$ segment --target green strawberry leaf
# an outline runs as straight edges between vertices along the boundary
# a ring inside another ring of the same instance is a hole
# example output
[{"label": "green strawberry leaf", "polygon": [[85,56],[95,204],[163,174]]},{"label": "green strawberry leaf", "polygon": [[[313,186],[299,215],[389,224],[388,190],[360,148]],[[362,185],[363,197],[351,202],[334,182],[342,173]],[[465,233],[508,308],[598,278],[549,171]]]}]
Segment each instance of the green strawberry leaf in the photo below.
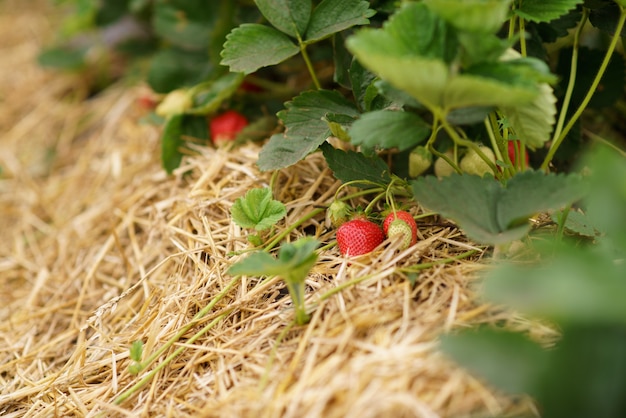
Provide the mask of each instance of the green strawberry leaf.
[{"label": "green strawberry leaf", "polygon": [[204,50],[208,49],[214,25],[219,21],[220,15],[221,2],[207,2],[203,0],[156,0],[154,5],[153,26],[157,34],[179,48],[190,50]]},{"label": "green strawberry leaf", "polygon": [[509,242],[524,236],[530,229],[528,218],[538,212],[558,209],[581,198],[585,192],[585,184],[579,175],[549,175],[529,170],[515,176],[504,186],[488,176],[482,178],[475,176],[454,174],[441,180],[431,176],[418,179],[412,182],[415,199],[423,205],[457,222],[469,238],[481,243],[495,245]]},{"label": "green strawberry leaf", "polygon": [[210,114],[215,112],[219,109],[223,102],[232,96],[241,84],[245,75],[241,73],[228,73],[208,85],[206,89],[195,91],[194,100],[194,108],[188,111],[188,113],[199,114]]},{"label": "green strawberry leaf", "polygon": [[160,50],[152,57],[148,74],[147,80],[153,90],[158,93],[166,93],[181,87],[193,85],[198,83],[206,79],[214,68],[210,61],[206,51],[187,51],[173,47]]},{"label": "green strawberry leaf", "polygon": [[312,0],[254,0],[257,6],[263,15],[273,26],[289,36],[296,38],[304,34],[308,25],[311,16],[312,4]]},{"label": "green strawberry leaf", "polygon": [[[567,215],[564,227],[567,230],[575,234],[586,237],[596,237],[599,233],[589,218],[585,213],[574,210],[570,210]],[[558,224],[563,214],[562,210],[551,214],[551,219]]]},{"label": "green strawberry leaf", "polygon": [[415,114],[410,112],[385,110],[366,113],[359,119],[353,123],[349,131],[353,144],[358,145],[362,145],[372,148],[397,148],[401,151],[414,147],[425,140],[430,135],[430,127],[424,122],[422,118]]},{"label": "green strawberry leaf", "polygon": [[524,0],[522,1],[517,1],[518,7],[514,8],[514,13],[525,19],[536,22],[548,22],[568,13],[568,12],[584,1],[580,0],[551,0],[546,2],[545,0]]},{"label": "green strawberry leaf", "polygon": [[307,30],[305,39],[307,43],[315,42],[336,33],[356,25],[365,25],[369,23],[369,18],[375,14],[375,11],[369,8],[369,2],[361,0],[323,0],[314,10]]},{"label": "green strawberry leaf", "polygon": [[165,124],[161,140],[162,150],[161,155],[162,165],[168,174],[171,174],[175,169],[179,167],[186,147],[186,142],[185,138],[192,138],[204,140],[208,140],[208,128],[205,118],[191,115],[177,114],[168,118]]},{"label": "green strawberry leaf", "polygon": [[231,215],[234,222],[242,228],[253,228],[258,231],[268,229],[274,225],[286,215],[286,209],[284,204],[272,198],[272,191],[268,188],[256,188],[248,191],[245,196],[237,199],[231,208]]},{"label": "green strawberry leaf", "polygon": [[297,54],[300,50],[298,46],[285,34],[273,28],[258,24],[251,24],[243,24],[233,30],[227,35],[222,54],[222,59],[221,64],[229,67],[232,72],[242,72],[248,74],[253,72],[262,67],[277,64]]},{"label": "green strawberry leaf", "polygon": [[318,148],[332,134],[326,115],[332,115],[333,121],[344,119],[351,122],[359,113],[353,104],[347,100],[337,91],[321,90],[317,91],[306,91],[285,104],[285,110],[278,112],[278,116],[286,126],[286,132],[273,135],[260,152],[257,164],[261,170],[265,171],[283,168],[296,163]]},{"label": "green strawberry leaf", "polygon": [[498,31],[506,20],[510,9],[511,0],[426,0],[424,3],[432,10],[453,26],[464,31],[473,32],[494,33]]},{"label": "green strawberry leaf", "polygon": [[352,151],[344,151],[333,147],[328,143],[324,143],[321,148],[324,156],[329,167],[332,170],[335,177],[344,183],[351,182],[355,185],[365,188],[373,187],[373,183],[376,185],[385,186],[390,183],[391,179],[388,166],[382,159],[376,156],[372,157],[368,157],[360,153]]},{"label": "green strawberry leaf", "polygon": [[549,354],[538,345],[519,333],[501,331],[484,327],[477,330],[463,331],[454,335],[446,335],[441,337],[441,347],[442,351],[468,370],[487,381],[492,385],[511,394],[519,394],[532,392],[537,382],[544,372]]}]

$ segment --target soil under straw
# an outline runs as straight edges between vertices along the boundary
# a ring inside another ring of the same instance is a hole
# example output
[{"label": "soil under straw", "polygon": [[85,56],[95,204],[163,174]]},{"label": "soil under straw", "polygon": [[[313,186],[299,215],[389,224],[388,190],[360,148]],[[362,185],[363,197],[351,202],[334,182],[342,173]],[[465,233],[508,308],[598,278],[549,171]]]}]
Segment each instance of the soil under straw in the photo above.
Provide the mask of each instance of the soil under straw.
[{"label": "soil under straw", "polygon": [[[9,417],[91,416],[256,417],[448,417],[497,415],[531,408],[528,400],[511,400],[491,390],[437,352],[437,336],[454,328],[511,318],[477,302],[471,288],[480,257],[423,270],[414,288],[398,268],[447,258],[475,248],[452,226],[421,226],[422,241],[401,253],[391,243],[369,256],[348,263],[334,248],[324,251],[308,279],[308,304],[315,307],[310,325],[292,328],[277,342],[294,317],[281,281],[245,277],[191,330],[138,377],[128,373],[129,348],[134,340],[143,340],[145,357],[159,349],[234,279],[224,273],[239,257],[230,254],[250,248],[244,232],[230,221],[229,210],[235,199],[251,188],[268,185],[270,175],[256,170],[257,144],[229,151],[202,146],[172,177],[166,177],[159,164],[159,127],[139,123],[143,113],[135,103],[142,86],[115,85],[93,98],[85,100],[80,77],[43,71],[34,61],[40,48],[51,40],[53,12],[47,2],[2,1],[0,7],[0,199],[0,416]],[[291,224],[319,205],[328,204],[339,185],[318,154],[278,174],[275,197],[288,205],[288,216],[279,229]],[[180,346],[186,349],[142,388],[119,406],[113,401]],[[288,236],[289,242],[307,234],[329,243],[335,236],[321,213]],[[322,301],[320,295],[351,280],[365,276],[369,278]],[[225,316],[204,335],[190,344],[189,337],[220,315]]]}]

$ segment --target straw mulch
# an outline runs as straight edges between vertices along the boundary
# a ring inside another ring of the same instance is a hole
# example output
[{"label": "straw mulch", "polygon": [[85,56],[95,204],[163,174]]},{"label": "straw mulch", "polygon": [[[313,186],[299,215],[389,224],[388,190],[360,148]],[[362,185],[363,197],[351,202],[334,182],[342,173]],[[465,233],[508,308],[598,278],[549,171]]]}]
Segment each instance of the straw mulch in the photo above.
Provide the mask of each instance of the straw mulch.
[{"label": "straw mulch", "polygon": [[[158,350],[234,279],[224,273],[239,257],[231,253],[249,248],[245,232],[230,221],[229,210],[235,199],[251,188],[268,185],[271,174],[258,172],[255,165],[259,147],[252,144],[232,151],[201,146],[172,177],[166,177],[159,164],[159,127],[139,123],[142,113],[135,103],[142,86],[115,85],[93,98],[85,99],[80,77],[42,71],[34,62],[39,49],[50,40],[54,15],[46,2],[0,2],[0,159],[0,359],[0,415],[6,417],[98,416],[245,417],[448,417],[498,415],[514,409],[531,410],[529,402],[508,400],[462,370],[437,351],[437,336],[452,329],[509,317],[478,303],[470,287],[481,265],[478,259],[439,265],[421,272],[414,287],[397,268],[448,258],[474,247],[449,225],[422,226],[422,241],[402,253],[391,243],[372,255],[349,263],[333,248],[323,251],[307,282],[308,304],[315,308],[310,325],[288,328],[293,318],[290,301],[280,280],[246,277],[236,284],[217,305],[140,375],[129,374],[129,349],[134,340],[144,341],[144,358]],[[329,203],[338,186],[319,155],[281,172],[276,181],[276,198],[287,204],[288,216],[278,229],[292,224],[315,207]],[[290,233],[289,242],[307,234],[329,243],[334,235],[321,214]],[[181,353],[123,403],[115,404],[116,398],[181,347]],[[364,281],[323,300],[319,296],[355,278],[367,276]],[[198,339],[189,338],[215,319],[215,325]]]}]

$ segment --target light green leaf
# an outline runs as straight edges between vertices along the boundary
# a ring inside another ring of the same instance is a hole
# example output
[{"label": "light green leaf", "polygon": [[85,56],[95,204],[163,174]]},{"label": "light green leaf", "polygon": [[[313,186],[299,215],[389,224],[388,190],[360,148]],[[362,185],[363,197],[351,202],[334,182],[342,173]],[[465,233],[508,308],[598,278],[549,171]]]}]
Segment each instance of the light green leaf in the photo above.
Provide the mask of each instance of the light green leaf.
[{"label": "light green leaf", "polygon": [[235,276],[239,275],[258,276],[271,276],[280,275],[285,272],[284,266],[268,253],[260,251],[249,255],[247,257],[231,266],[228,270],[228,274]]},{"label": "light green leaf", "polygon": [[306,30],[311,16],[312,4],[312,0],[254,0],[257,6],[265,18],[276,28],[286,34],[296,38],[300,35],[302,37]]},{"label": "light green leaf", "polygon": [[438,179],[432,176],[421,178],[412,182],[415,199],[421,204],[434,211],[457,222],[469,238],[481,243],[495,245],[509,242],[523,237],[530,229],[528,222],[529,217],[538,212],[558,209],[579,199],[585,194],[585,184],[578,175],[548,175],[530,170],[516,175],[507,183],[506,187],[489,177],[482,178],[475,176],[454,174],[448,177]]},{"label": "light green leaf", "polygon": [[200,114],[210,114],[216,112],[222,104],[222,103],[233,95],[241,84],[244,77],[242,73],[228,73],[211,83],[210,83],[206,89],[195,91],[194,100],[195,98],[195,107],[187,113]]},{"label": "light green leaf", "polygon": [[256,188],[248,191],[245,196],[237,199],[231,208],[231,215],[235,223],[243,228],[253,228],[258,231],[268,229],[274,225],[286,215],[286,208],[282,203],[276,200],[272,199],[272,191],[268,188]]},{"label": "light green leaf", "polygon": [[144,344],[141,340],[135,340],[130,347],[129,356],[132,360],[136,362],[140,362],[142,359],[143,352],[143,348]]},{"label": "light green leaf", "polygon": [[442,351],[471,372],[484,379],[494,387],[505,391],[511,394],[520,394],[532,392],[546,368],[549,354],[538,345],[519,333],[508,332],[485,328],[476,330],[465,331],[455,335],[446,335],[441,338],[441,345]]},{"label": "light green leaf", "polygon": [[290,38],[277,30],[270,27],[258,24],[242,24],[227,35],[222,54],[222,59],[221,64],[228,66],[232,72],[242,72],[248,74],[253,72],[262,67],[277,64],[295,55],[299,52],[298,46],[294,44]]},{"label": "light green leaf", "polygon": [[356,145],[364,145],[370,148],[385,148],[383,149],[397,148],[401,151],[414,147],[425,140],[430,135],[430,127],[417,115],[411,112],[384,110],[365,113],[365,114],[353,123],[349,131],[352,141]]},{"label": "light green leaf", "polygon": [[369,8],[369,2],[361,0],[324,0],[314,9],[306,34],[306,42],[311,43],[356,25],[365,25],[369,23],[369,18],[375,14],[375,11]]},{"label": "light green leaf", "polygon": [[373,187],[373,184],[383,186],[383,187],[390,183],[391,179],[389,172],[389,168],[385,162],[377,156],[373,157],[368,157],[361,153],[336,149],[326,142],[321,146],[323,154],[330,169],[332,170],[335,177],[344,183],[349,182],[356,182],[355,185],[365,188]]},{"label": "light green leaf", "polygon": [[278,133],[271,136],[268,142],[264,145],[259,154],[259,158],[257,164],[261,171],[269,171],[287,167],[294,164],[303,159],[309,154],[317,149],[327,138],[313,138],[301,136],[287,136],[282,133]]},{"label": "light green leaf", "polygon": [[539,85],[540,93],[532,102],[515,106],[503,106],[501,109],[507,120],[509,125],[514,131],[518,139],[522,141],[526,146],[532,149],[541,148],[549,140],[555,121],[555,116],[557,111],[556,106],[557,101],[552,88],[547,84],[543,83]]},{"label": "light green leaf", "polygon": [[425,0],[424,2],[429,8],[440,16],[453,26],[459,29],[470,32],[479,32],[494,33],[498,31],[506,20],[510,9],[511,0]]},{"label": "light green leaf", "polygon": [[525,0],[521,1],[517,0],[518,7],[514,9],[514,13],[525,19],[537,22],[548,22],[558,18],[567,13],[579,4],[583,2],[582,0],[552,0],[548,1],[542,0]]}]

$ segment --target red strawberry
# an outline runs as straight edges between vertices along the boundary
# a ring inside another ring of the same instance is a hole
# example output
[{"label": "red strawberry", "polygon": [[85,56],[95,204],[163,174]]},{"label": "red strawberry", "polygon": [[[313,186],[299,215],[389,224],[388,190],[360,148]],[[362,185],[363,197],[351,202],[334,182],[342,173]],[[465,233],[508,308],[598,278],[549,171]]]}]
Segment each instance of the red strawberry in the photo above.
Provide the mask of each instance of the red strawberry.
[{"label": "red strawberry", "polygon": [[248,125],[247,118],[234,110],[229,110],[212,118],[210,122],[210,133],[212,142],[218,146],[229,141],[232,141],[240,131]]},{"label": "red strawberry", "polygon": [[349,256],[356,256],[368,253],[373,250],[384,241],[384,235],[382,229],[376,224],[363,218],[356,218],[342,224],[338,229],[336,235],[339,249],[342,255]]},{"label": "red strawberry", "polygon": [[[516,163],[516,154],[520,154],[521,152],[521,144],[519,140],[514,140],[516,141],[508,141],[508,154],[511,161],[514,166],[518,166]],[[529,158],[528,154],[526,150],[524,150],[525,162],[525,166],[529,166]]]},{"label": "red strawberry", "polygon": [[413,217],[407,211],[395,211],[397,212],[392,212],[387,215],[383,223],[383,229],[386,236],[389,237],[395,236],[400,234],[403,235],[403,244],[401,248],[405,249],[417,242],[417,226]]}]

